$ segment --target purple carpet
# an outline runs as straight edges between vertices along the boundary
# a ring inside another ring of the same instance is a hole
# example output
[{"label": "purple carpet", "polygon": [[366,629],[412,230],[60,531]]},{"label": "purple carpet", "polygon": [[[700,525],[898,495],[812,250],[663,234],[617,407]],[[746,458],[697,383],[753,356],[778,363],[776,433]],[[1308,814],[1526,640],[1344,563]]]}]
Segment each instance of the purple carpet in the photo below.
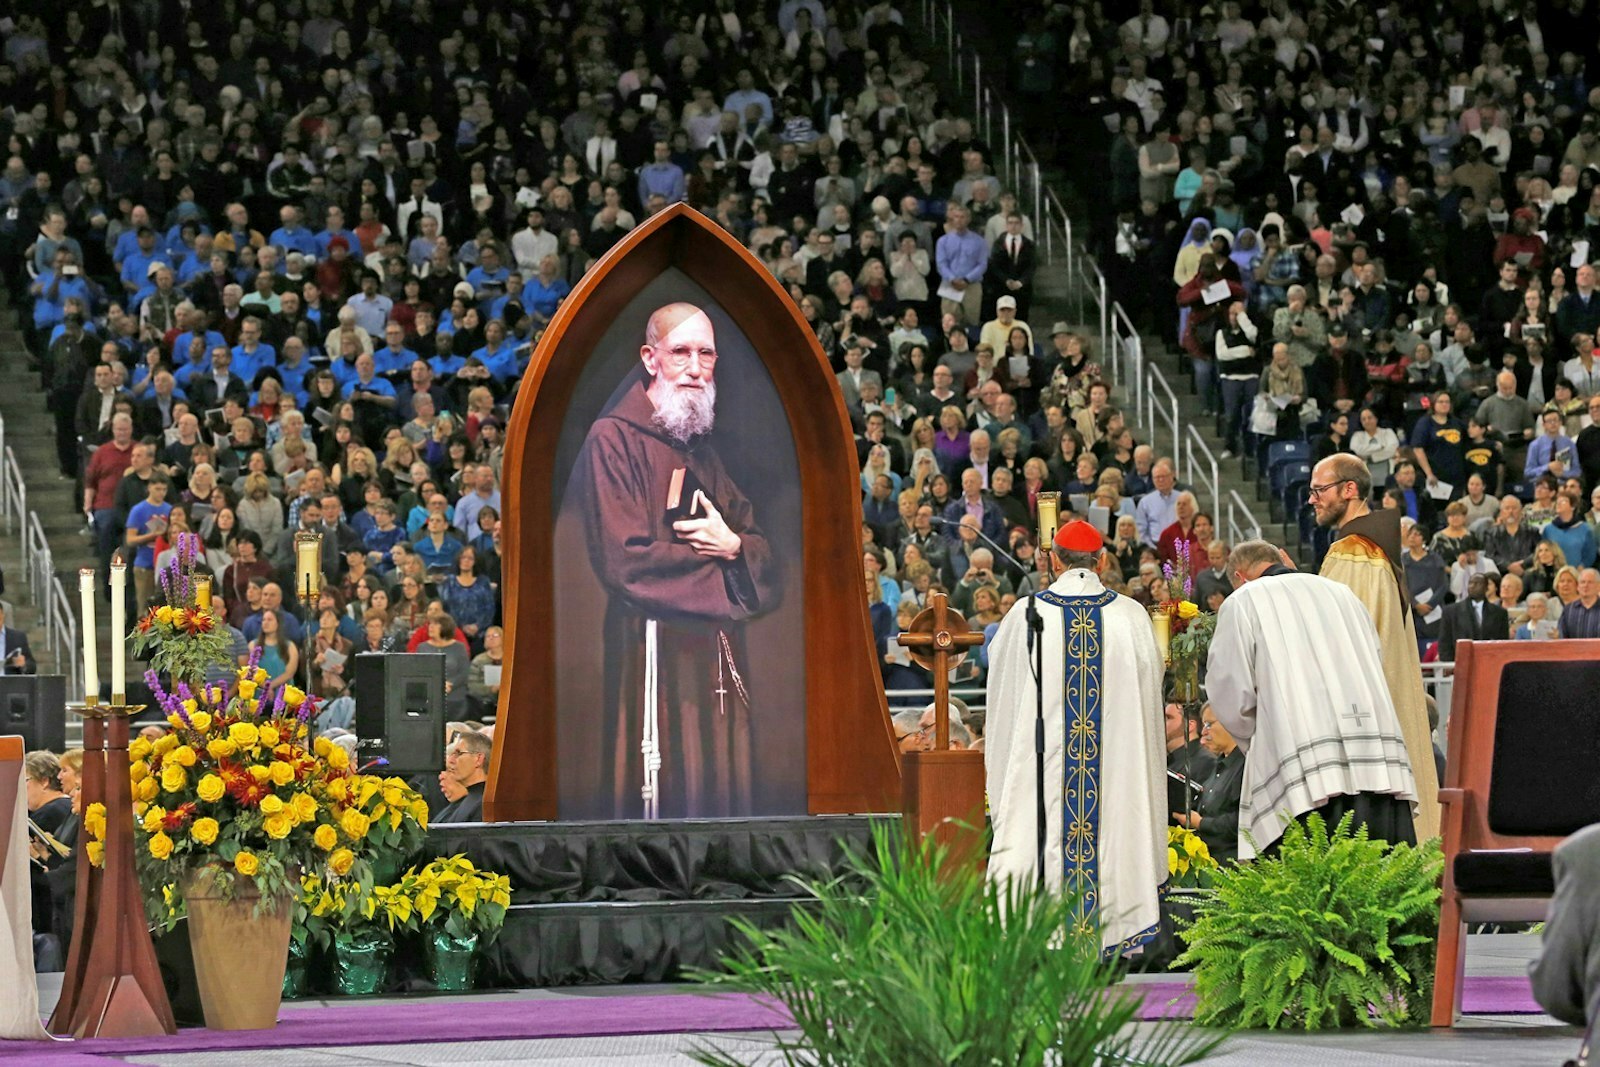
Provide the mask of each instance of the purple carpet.
[{"label": "purple carpet", "polygon": [[[473,1040],[529,1039],[643,1034],[773,1030],[789,1026],[787,1011],[765,999],[739,994],[660,994],[489,1001],[444,997],[422,997],[400,1001],[286,1009],[275,1030],[215,1032],[200,1028],[182,1030],[173,1037],[106,1039],[54,1043],[0,1042],[0,1061],[48,1062],[51,1067],[107,1067],[119,1062],[105,1057],[139,1054],[438,1042],[458,1038],[463,1011],[470,1010]],[[1465,982],[1464,1011],[1476,1014],[1541,1014],[1526,978],[1470,977]],[[1125,987],[1143,994],[1141,1017],[1147,1020],[1189,1018],[1195,1003],[1186,981],[1172,980]]]},{"label": "purple carpet", "polygon": [[460,1039],[463,1011],[471,1013],[473,1041],[667,1033],[768,1030],[789,1025],[788,1013],[757,998],[743,995],[662,994],[497,1001],[465,1001],[452,997],[421,998],[392,1002],[286,1009],[275,1030],[216,1032],[202,1028],[186,1029],[171,1037],[87,1040],[67,1043],[0,1042],[0,1059],[48,1061],[54,1067],[90,1067],[93,1057],[153,1053],[437,1042]]}]

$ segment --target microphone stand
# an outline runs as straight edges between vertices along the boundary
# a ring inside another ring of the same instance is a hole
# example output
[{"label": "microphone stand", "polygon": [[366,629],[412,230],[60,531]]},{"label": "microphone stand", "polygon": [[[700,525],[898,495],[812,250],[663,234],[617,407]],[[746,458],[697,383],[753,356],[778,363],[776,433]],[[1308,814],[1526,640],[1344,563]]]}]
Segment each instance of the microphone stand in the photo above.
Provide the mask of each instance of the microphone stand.
[{"label": "microphone stand", "polygon": [[[988,536],[979,528],[973,527],[974,531],[979,538],[1014,567],[1022,577],[1026,577],[1027,571],[1013,555]],[[953,528],[959,528],[961,524],[936,515],[929,520],[935,524]],[[1047,550],[1041,547],[1040,551]]]},{"label": "microphone stand", "polygon": [[[1030,664],[1035,684],[1036,698],[1035,705],[1036,717],[1034,730],[1036,795],[1036,870],[1039,890],[1042,894],[1047,888],[1045,862],[1047,839],[1047,807],[1044,777],[1045,755],[1045,722],[1043,685],[1042,680],[1044,665],[1044,626],[1042,617],[1036,606],[1036,593],[1030,592],[1027,598],[1026,619],[1029,630],[1029,646]],[[1036,564],[1048,581],[1053,570],[1047,557],[1040,559],[1036,557]],[[1049,548],[1042,546],[1036,552],[1050,552]]]}]

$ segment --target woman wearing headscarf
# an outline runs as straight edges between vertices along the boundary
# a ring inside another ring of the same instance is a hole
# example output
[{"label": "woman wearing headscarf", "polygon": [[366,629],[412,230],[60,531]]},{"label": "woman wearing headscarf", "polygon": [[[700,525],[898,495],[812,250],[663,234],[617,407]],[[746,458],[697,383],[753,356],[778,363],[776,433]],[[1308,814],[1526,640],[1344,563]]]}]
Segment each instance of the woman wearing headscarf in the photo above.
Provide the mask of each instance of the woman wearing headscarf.
[{"label": "woman wearing headscarf", "polygon": [[1234,238],[1229,257],[1238,269],[1240,282],[1247,294],[1247,305],[1252,307],[1257,288],[1256,270],[1262,261],[1262,252],[1257,232],[1246,225],[1238,231]]}]

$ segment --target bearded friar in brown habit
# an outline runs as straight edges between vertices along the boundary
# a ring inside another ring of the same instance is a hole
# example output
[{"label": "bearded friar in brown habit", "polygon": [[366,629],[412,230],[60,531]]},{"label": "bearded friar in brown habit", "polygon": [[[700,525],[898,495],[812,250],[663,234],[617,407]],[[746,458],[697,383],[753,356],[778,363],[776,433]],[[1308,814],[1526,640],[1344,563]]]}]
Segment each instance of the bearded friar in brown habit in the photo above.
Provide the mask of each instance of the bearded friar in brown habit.
[{"label": "bearded friar in brown habit", "polygon": [[640,352],[644,373],[590,429],[579,457],[577,479],[591,564],[609,596],[604,628],[603,766],[595,770],[609,780],[616,818],[672,818],[741,815],[751,812],[752,743],[742,623],[773,608],[780,582],[768,541],[756,523],[750,503],[707,440],[714,424],[717,352],[714,325],[703,311],[691,304],[673,302],[651,313]]}]

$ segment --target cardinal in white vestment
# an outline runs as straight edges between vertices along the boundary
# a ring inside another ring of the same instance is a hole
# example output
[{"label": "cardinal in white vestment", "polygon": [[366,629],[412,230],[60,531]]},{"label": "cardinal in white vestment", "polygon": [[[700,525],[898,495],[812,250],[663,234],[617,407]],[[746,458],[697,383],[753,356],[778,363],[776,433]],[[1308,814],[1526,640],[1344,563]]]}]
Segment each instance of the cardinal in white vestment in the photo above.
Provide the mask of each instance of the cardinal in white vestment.
[{"label": "cardinal in white vestment", "polygon": [[[1033,601],[1042,621],[1046,829],[1044,863],[1046,889],[1075,895],[1077,933],[1098,938],[1104,957],[1120,955],[1148,942],[1158,932],[1160,896],[1167,880],[1165,752],[1161,690],[1164,670],[1147,611],[1135,601],[1106,589],[1097,573],[1105,558],[1101,533],[1079,520],[1059,529],[1054,548],[1063,574]],[[1029,654],[1028,601],[1021,601],[1003,619],[990,645],[984,766],[994,835],[988,870],[992,880],[1037,884],[1036,684]]]},{"label": "cardinal in white vestment", "polygon": [[1227,565],[1237,587],[1219,609],[1207,663],[1206,690],[1213,713],[1247,754],[1241,793],[1239,859],[1248,859],[1275,846],[1289,822],[1320,811],[1330,832],[1347,811],[1376,839],[1414,844],[1417,792],[1401,726],[1385,679],[1377,631],[1365,606],[1347,587],[1330,579],[1286,567],[1280,549],[1263,541],[1245,541],[1233,550]]}]

